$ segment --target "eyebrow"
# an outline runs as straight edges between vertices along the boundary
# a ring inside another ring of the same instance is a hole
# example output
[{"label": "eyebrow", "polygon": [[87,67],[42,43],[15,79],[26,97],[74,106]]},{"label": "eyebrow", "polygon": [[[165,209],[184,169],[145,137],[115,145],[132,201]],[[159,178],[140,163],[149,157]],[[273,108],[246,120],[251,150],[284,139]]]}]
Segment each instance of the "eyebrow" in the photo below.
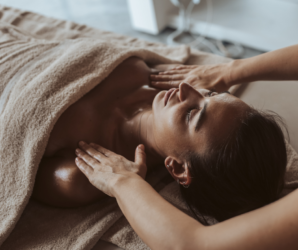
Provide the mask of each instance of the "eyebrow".
[{"label": "eyebrow", "polygon": [[195,128],[195,132],[197,132],[199,127],[200,127],[203,119],[206,113],[206,109],[208,104],[209,103],[205,102],[203,108],[200,113],[199,116],[199,117],[196,124]]},{"label": "eyebrow", "polygon": [[[195,132],[197,132],[202,123],[203,120],[206,115],[206,110],[208,103],[205,101],[203,108],[200,113],[195,128]],[[223,94],[225,93],[230,94],[230,92],[229,91],[225,91],[218,94]]]}]

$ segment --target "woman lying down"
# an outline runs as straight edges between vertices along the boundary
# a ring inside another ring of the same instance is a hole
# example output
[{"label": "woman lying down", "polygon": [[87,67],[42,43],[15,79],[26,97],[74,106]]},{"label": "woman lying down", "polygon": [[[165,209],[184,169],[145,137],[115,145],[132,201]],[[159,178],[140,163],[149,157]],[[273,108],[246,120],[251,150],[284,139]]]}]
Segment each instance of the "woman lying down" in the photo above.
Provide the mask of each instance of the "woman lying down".
[{"label": "woman lying down", "polygon": [[[33,197],[40,201],[53,206],[64,207],[75,207],[90,204],[106,196],[105,194],[92,185],[89,181],[75,163],[76,150],[79,141],[92,142],[118,154],[123,164],[128,160],[134,161],[136,147],[143,143],[147,157],[146,167],[137,168],[136,172],[142,177],[156,166],[166,167],[172,176],[181,186],[181,193],[192,211],[203,224],[207,223],[198,215],[210,215],[220,222],[273,202],[277,200],[283,187],[283,181],[287,159],[285,141],[280,117],[276,113],[259,111],[251,107],[227,91],[232,85],[257,79],[298,79],[296,71],[286,76],[264,67],[272,63],[271,58],[274,54],[269,53],[256,59],[247,59],[248,70],[242,70],[242,60],[213,66],[186,66],[160,65],[155,68],[164,71],[153,75],[152,70],[140,59],[133,57],[123,62],[99,85],[65,111],[54,126],[37,174]],[[291,50],[297,50],[297,46],[276,53],[287,53]],[[149,89],[148,85],[158,87]],[[159,90],[166,87],[170,90]],[[78,156],[83,151],[77,151]],[[262,63],[256,62],[263,59]]]}]

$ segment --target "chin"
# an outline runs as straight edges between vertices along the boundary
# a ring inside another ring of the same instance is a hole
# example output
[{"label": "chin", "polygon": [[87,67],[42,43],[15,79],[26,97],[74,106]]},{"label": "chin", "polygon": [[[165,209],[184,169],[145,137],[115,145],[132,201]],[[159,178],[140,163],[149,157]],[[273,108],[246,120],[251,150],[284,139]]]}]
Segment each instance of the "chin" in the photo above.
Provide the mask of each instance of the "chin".
[{"label": "chin", "polygon": [[155,97],[152,103],[152,109],[153,113],[158,113],[164,106],[164,95],[165,95],[167,91],[163,90],[165,91],[160,91]]}]

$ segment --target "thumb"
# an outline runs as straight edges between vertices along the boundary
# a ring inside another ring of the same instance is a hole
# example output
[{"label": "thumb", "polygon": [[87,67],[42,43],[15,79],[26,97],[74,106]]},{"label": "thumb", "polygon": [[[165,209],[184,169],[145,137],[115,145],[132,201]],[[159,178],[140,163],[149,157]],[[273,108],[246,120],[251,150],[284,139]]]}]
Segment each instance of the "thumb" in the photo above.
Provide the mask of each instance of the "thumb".
[{"label": "thumb", "polygon": [[146,165],[146,154],[144,150],[145,149],[144,145],[140,144],[136,149],[135,154],[135,163],[139,165],[144,165],[142,164]]}]

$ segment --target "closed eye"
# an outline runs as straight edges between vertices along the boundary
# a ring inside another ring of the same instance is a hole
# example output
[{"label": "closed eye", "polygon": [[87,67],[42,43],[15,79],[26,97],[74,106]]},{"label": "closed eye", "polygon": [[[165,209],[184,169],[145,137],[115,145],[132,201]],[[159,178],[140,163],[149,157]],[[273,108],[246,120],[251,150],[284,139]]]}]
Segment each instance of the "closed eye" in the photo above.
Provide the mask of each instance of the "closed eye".
[{"label": "closed eye", "polygon": [[209,97],[213,96],[217,94],[219,94],[215,91],[212,90],[208,92],[207,95]]},{"label": "closed eye", "polygon": [[[191,108],[187,111],[187,123],[189,123],[193,117],[194,117],[196,113],[202,110],[203,112],[201,113],[205,113],[206,108],[207,106],[205,102],[203,109]],[[215,95],[227,93],[230,94],[230,92],[228,91],[226,91],[218,93],[216,91],[212,90],[206,93],[208,94],[205,94],[209,97],[215,96]],[[200,116],[197,123],[198,125],[201,115]],[[196,131],[198,127],[196,124]]]},{"label": "closed eye", "polygon": [[187,116],[187,122],[189,123],[191,120],[194,114],[196,109],[190,109],[189,111],[188,109]]},{"label": "closed eye", "polygon": [[210,97],[220,94],[228,93],[229,94],[231,93],[228,91],[224,91],[219,93],[213,90],[212,90],[207,93],[208,97]]},{"label": "closed eye", "polygon": [[[205,115],[206,117],[206,111],[208,103],[208,102],[205,101],[204,106],[201,111],[199,115],[199,117],[196,123],[195,127],[195,131],[198,131],[199,128],[202,124],[202,122],[204,118]],[[230,92],[229,91],[225,91],[218,94],[217,92],[216,95],[227,93],[230,94]],[[211,94],[215,91],[211,92],[211,90],[209,93],[211,97]]]}]

